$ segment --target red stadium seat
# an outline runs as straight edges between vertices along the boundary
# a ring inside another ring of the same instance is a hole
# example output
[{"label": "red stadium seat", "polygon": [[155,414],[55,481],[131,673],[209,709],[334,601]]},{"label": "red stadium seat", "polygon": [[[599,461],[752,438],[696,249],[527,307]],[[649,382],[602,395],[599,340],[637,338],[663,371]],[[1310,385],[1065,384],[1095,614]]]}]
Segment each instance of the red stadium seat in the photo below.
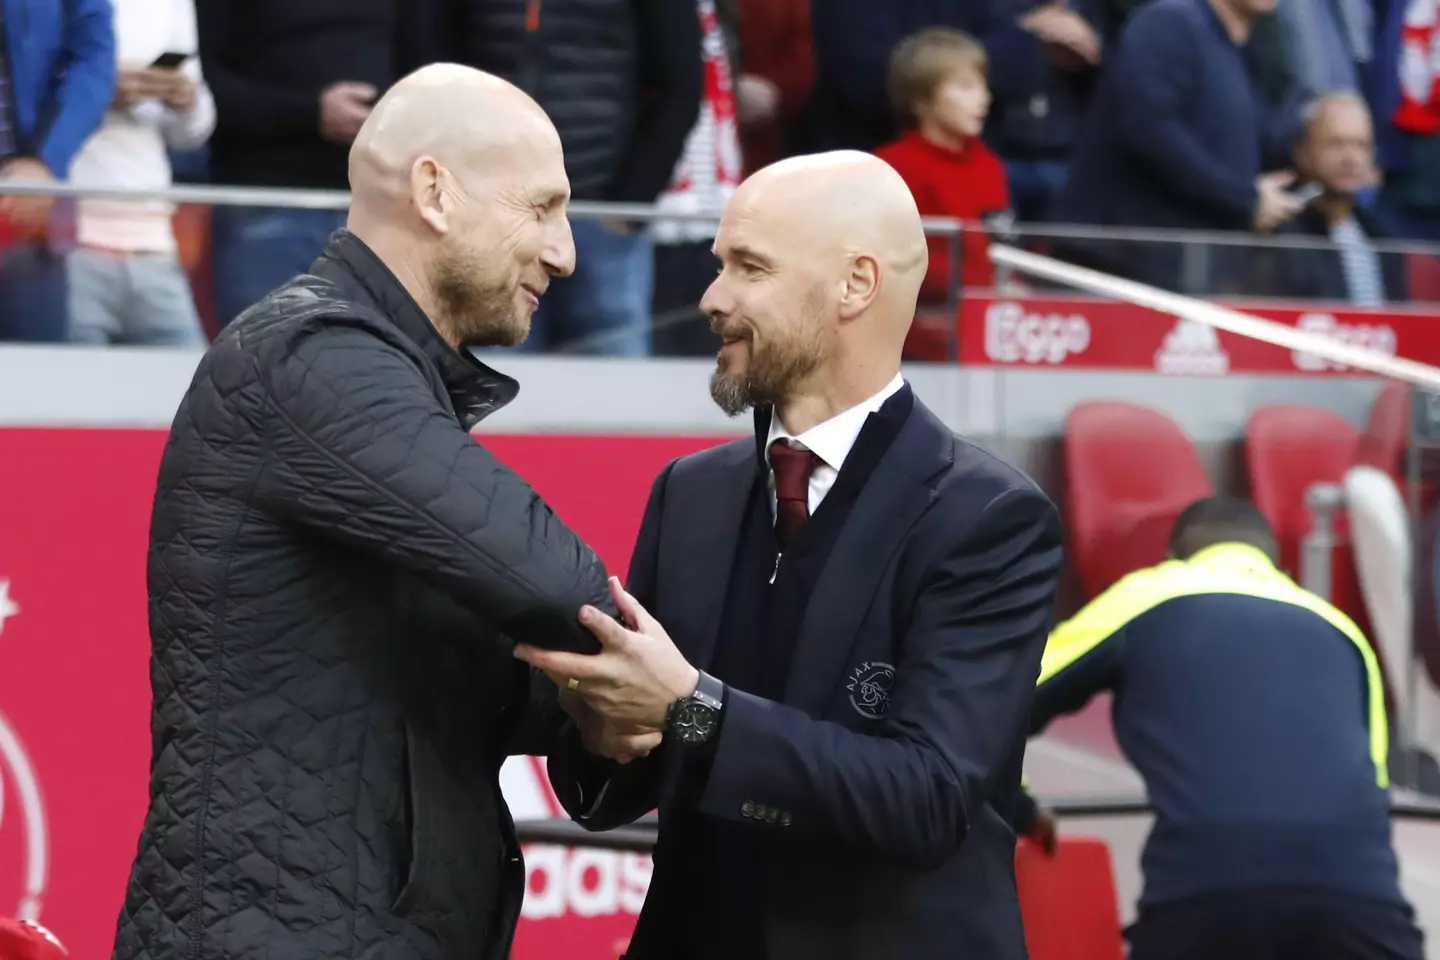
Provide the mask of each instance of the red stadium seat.
[{"label": "red stadium seat", "polygon": [[[1342,416],[1327,410],[1293,405],[1271,405],[1254,411],[1245,429],[1245,450],[1252,500],[1273,526],[1280,541],[1282,564],[1290,574],[1297,575],[1300,542],[1312,529],[1312,516],[1306,501],[1306,492],[1314,483],[1342,483],[1345,473],[1357,463],[1360,446],[1360,432]],[[1345,532],[1342,515],[1337,532]]]},{"label": "red stadium seat", "polygon": [[1085,838],[1062,838],[1055,858],[1048,857],[1037,845],[1023,838],[1017,845],[1016,856],[1017,885],[1030,960],[1122,960],[1125,956],[1117,891],[1108,847],[1102,840]]},{"label": "red stadium seat", "polygon": [[1372,406],[1369,422],[1359,439],[1358,463],[1376,468],[1388,474],[1403,487],[1404,458],[1410,431],[1411,407],[1411,389],[1406,383],[1392,381],[1378,394]]},{"label": "red stadium seat", "polygon": [[1196,500],[1213,495],[1213,487],[1190,440],[1172,419],[1146,407],[1120,402],[1081,402],[1070,411],[1065,423],[1064,460],[1067,477],[1070,549],[1088,601],[1129,572],[1164,561],[1170,528],[1178,514]]},{"label": "red stadium seat", "polygon": [[1425,254],[1413,253],[1407,256],[1407,276],[1410,300],[1416,303],[1440,302],[1440,258]]},{"label": "red stadium seat", "polygon": [[[1313,528],[1313,519],[1305,493],[1314,483],[1341,483],[1347,471],[1360,460],[1361,433],[1341,415],[1322,409],[1288,405],[1273,405],[1256,410],[1246,425],[1245,449],[1252,499],[1274,528],[1279,540],[1282,568],[1298,579],[1301,542]],[[1351,617],[1368,637],[1370,625],[1348,537],[1348,520],[1343,510],[1336,515],[1335,531],[1339,545],[1332,551],[1329,601]]]}]

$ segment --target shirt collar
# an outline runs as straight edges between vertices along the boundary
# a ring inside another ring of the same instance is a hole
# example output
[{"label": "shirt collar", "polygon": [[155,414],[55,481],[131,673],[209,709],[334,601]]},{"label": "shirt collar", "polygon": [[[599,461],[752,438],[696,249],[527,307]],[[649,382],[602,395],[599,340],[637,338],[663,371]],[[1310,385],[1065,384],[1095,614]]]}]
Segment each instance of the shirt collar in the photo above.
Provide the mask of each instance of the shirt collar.
[{"label": "shirt collar", "polygon": [[794,440],[810,450],[838,474],[842,467],[870,414],[879,410],[887,400],[905,386],[902,374],[898,374],[879,392],[857,405],[797,435],[786,430],[773,408],[770,417],[770,425],[765,446],[765,459],[768,467],[770,445],[778,439]]}]

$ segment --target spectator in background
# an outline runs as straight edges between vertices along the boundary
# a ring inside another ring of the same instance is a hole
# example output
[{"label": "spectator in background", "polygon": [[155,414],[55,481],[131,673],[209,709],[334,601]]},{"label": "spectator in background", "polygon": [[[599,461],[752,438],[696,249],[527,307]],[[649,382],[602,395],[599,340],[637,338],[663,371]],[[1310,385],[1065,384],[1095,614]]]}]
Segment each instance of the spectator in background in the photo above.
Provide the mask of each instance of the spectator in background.
[{"label": "spectator in background", "polygon": [[[0,181],[52,183],[67,178],[75,155],[102,120],[115,89],[116,70],[112,12],[109,0],[73,0],[36,3],[25,0],[0,0]],[[0,340],[58,342],[66,340],[66,275],[62,236],[50,227],[55,205],[50,197],[0,197]]]},{"label": "spectator in background", "polygon": [[[987,86],[988,60],[984,47],[968,34],[945,28],[928,28],[902,41],[893,54],[890,86],[893,105],[907,132],[875,152],[899,173],[911,191],[921,215],[976,221],[1006,213],[1009,203],[1005,171],[999,159],[980,138],[992,98]],[[944,236],[929,237],[929,265],[922,288],[922,302],[945,302],[951,282],[952,238]],[[988,240],[983,232],[967,231],[963,240],[960,283],[969,287],[991,285],[994,271],[987,254]]]},{"label": "spectator in background", "polygon": [[[201,0],[197,4],[200,51],[217,109],[217,124],[210,148],[211,178],[218,183],[250,186],[346,190],[348,149],[376,99],[399,77],[439,57],[438,0]],[[308,269],[333,231],[345,225],[345,210],[227,207],[216,208],[212,222],[215,301],[221,325],[228,322],[274,288]]]},{"label": "spectator in background", "polygon": [[823,146],[871,150],[897,133],[886,92],[891,53],[903,38],[929,27],[950,27],[977,37],[988,51],[990,67],[989,85],[997,104],[1027,103],[1037,90],[1043,89],[1050,69],[1045,48],[1064,49],[1083,58],[1098,57],[1098,45],[1086,20],[1060,0],[1028,10],[1030,4],[995,0],[812,0],[812,17],[819,74],[818,95],[823,103],[827,136]]},{"label": "spectator in background", "polygon": [[[1275,0],[1155,0],[1132,14],[1102,76],[1072,162],[1062,213],[1069,222],[1118,226],[1271,232],[1298,212],[1302,203],[1285,192],[1295,178],[1289,172],[1262,173],[1262,147],[1269,127],[1266,112],[1256,99],[1242,52],[1256,17],[1274,6]],[[1163,286],[1205,292],[1202,281],[1181,277],[1181,251],[1176,244],[1114,244],[1088,251],[1101,268]]]},{"label": "spectator in background", "polygon": [[[193,0],[112,0],[119,67],[118,90],[106,119],[77,156],[70,179],[77,186],[161,190],[171,185],[171,173],[167,149],[188,150],[204,145],[215,125],[215,107],[199,63]],[[81,200],[78,206],[77,249],[68,257],[70,340],[85,344],[125,343],[199,347],[206,343],[188,280],[178,260],[171,204]],[[168,54],[184,58],[179,64],[163,60]]]},{"label": "spectator in background", "polygon": [[1357,94],[1341,92],[1318,99],[1307,111],[1305,132],[1295,151],[1296,168],[1304,179],[1319,186],[1323,192],[1307,204],[1296,218],[1276,232],[1314,239],[1327,239],[1334,245],[1324,249],[1306,248],[1265,249],[1255,262],[1259,279],[1257,291],[1280,297],[1335,301],[1363,307],[1379,307],[1388,302],[1407,300],[1406,263],[1403,254],[1381,254],[1373,244],[1389,235],[1381,216],[1364,208],[1357,202],[1358,194],[1378,183],[1372,123],[1367,106]]},{"label": "spectator in background", "polygon": [[736,92],[746,175],[789,154],[790,129],[798,120],[807,103],[815,83],[815,65],[810,16],[810,0],[740,0],[740,72]]},{"label": "spectator in background", "polygon": [[[696,123],[702,98],[701,29],[694,2],[670,0],[546,0],[459,0],[459,18],[451,29],[462,62],[505,77],[534,97],[556,124],[564,144],[567,170],[576,200],[651,204],[669,186],[689,133]],[[571,217],[578,262],[573,276],[555,279],[533,319],[531,333],[522,350],[558,349],[597,355],[641,356],[650,353],[654,270],[652,238],[645,224]]]},{"label": "spectator in background", "polygon": [[1430,55],[1440,41],[1440,8],[1431,0],[1375,0],[1380,28],[1369,75],[1368,96],[1376,122],[1379,159],[1386,176],[1379,202],[1394,228],[1407,238],[1440,242],[1440,62]]},{"label": "spectator in background", "polygon": [[1069,0],[1068,4],[1047,0],[987,0],[1001,9],[1012,7],[1024,27],[1041,41],[1044,65],[1027,72],[1030,89],[1018,89],[995,101],[985,136],[1004,161],[1015,213],[1022,222],[1051,220],[1068,175],[1068,163],[1098,74],[1108,23],[1104,0]]},{"label": "spectator in background", "polygon": [[[1211,497],[1188,506],[1172,526],[1168,561],[1126,576],[1049,634],[1030,718],[1033,737],[1061,715],[1077,712],[1102,691],[1116,693],[1112,713],[1115,735],[1125,756],[1140,773],[1156,816],[1141,858],[1144,883],[1137,922],[1127,929],[1131,960],[1422,960],[1424,940],[1400,886],[1389,806],[1389,740],[1383,676],[1368,639],[1347,616],[1319,597],[1302,589],[1277,568],[1279,549],[1273,528],[1250,502]],[[1028,830],[1023,804],[1016,828]]]},{"label": "spectator in background", "polygon": [[742,179],[741,149],[730,69],[729,45],[714,0],[699,0],[698,11],[703,33],[704,69],[704,93],[698,121],[689,135],[670,187],[655,200],[659,214],[713,214],[715,219],[657,219],[653,224],[655,279],[652,305],[654,317],[652,344],[656,355],[714,356],[720,340],[709,330],[709,319],[699,308],[700,297],[714,280],[716,269],[712,248],[720,214]]},{"label": "spectator in background", "polygon": [[1298,81],[1312,96],[1340,90],[1359,91],[1361,84],[1361,70],[1372,58],[1375,25],[1371,0],[1278,0],[1277,12],[1291,56],[1290,60]]}]

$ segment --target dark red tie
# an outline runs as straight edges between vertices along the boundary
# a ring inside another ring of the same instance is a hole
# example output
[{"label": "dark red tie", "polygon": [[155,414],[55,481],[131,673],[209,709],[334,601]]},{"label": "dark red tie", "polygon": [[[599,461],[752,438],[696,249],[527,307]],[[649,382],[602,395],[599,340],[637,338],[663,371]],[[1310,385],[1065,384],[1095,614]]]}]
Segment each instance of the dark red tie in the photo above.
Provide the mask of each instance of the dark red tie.
[{"label": "dark red tie", "polygon": [[783,551],[795,534],[809,517],[809,483],[812,472],[821,462],[819,457],[808,449],[792,446],[781,438],[770,445],[770,462],[775,482],[776,504],[775,533],[779,547]]}]

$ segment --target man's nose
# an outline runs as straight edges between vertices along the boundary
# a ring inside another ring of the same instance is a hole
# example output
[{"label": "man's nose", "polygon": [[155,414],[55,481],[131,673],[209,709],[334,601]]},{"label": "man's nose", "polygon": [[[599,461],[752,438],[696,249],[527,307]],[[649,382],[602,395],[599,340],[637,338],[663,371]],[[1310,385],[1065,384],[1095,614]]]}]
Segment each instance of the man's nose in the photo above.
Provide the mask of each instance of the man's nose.
[{"label": "man's nose", "polygon": [[548,272],[553,276],[569,277],[574,271],[576,260],[576,251],[573,238],[573,234],[568,218],[561,217],[557,227],[553,229],[541,256],[542,262]]},{"label": "man's nose", "polygon": [[702,296],[699,306],[702,313],[707,317],[724,316],[731,312],[732,299],[726,292],[724,288],[723,277],[717,277],[710,285]]}]

